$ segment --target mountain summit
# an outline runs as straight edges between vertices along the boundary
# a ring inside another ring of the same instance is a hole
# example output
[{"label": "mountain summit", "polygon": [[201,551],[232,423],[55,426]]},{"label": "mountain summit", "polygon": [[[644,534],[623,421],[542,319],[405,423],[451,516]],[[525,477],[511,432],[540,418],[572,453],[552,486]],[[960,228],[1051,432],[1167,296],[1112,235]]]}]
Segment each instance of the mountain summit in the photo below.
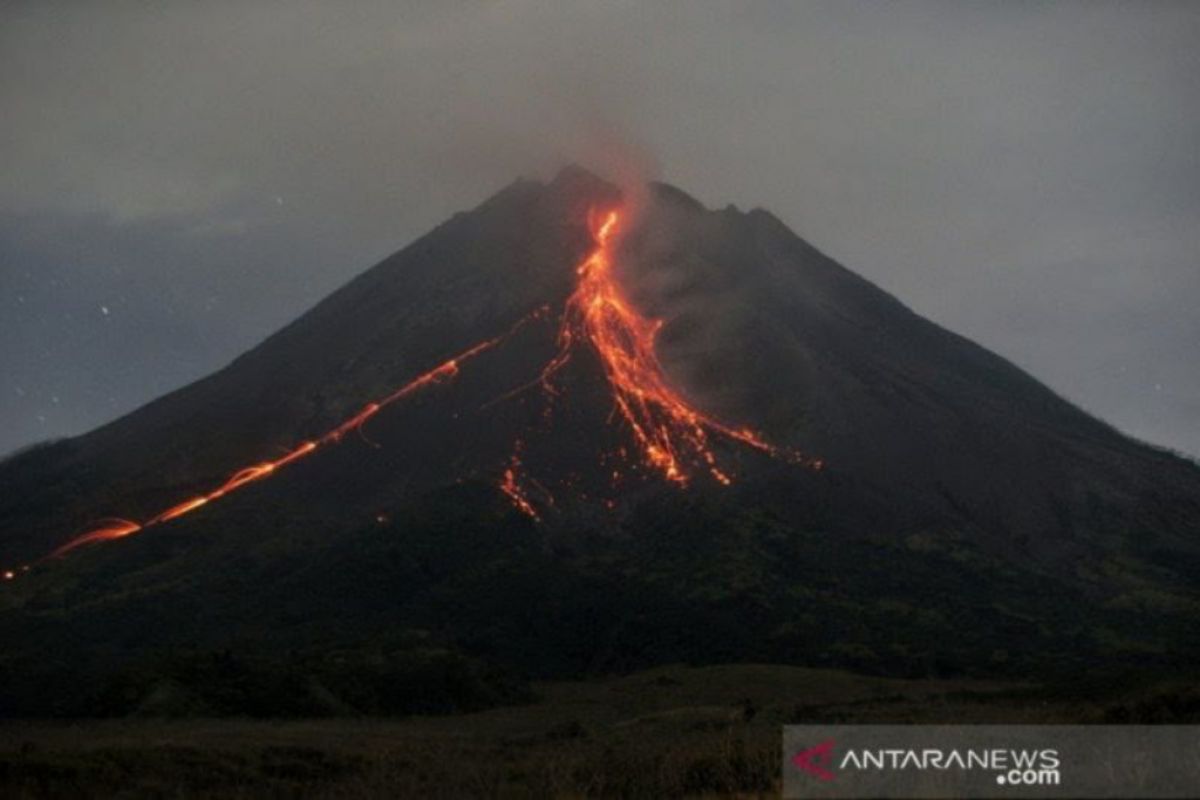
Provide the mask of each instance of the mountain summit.
[{"label": "mountain summit", "polygon": [[373,267],[227,367],[87,435],[33,449],[0,464],[0,564],[16,573],[0,590],[0,634],[34,654],[69,645],[113,665],[155,646],[241,646],[279,650],[317,641],[348,647],[403,629],[496,663],[549,674],[685,660],[765,660],[845,664],[874,671],[1032,669],[1098,659],[1181,659],[1196,651],[1196,579],[1200,572],[1200,469],[1180,458],[1129,439],[1075,407],[1007,361],[925,319],[813,248],[766,211],[709,210],[677,188],[655,183],[635,211],[614,186],[574,166],[547,183],[518,181]]}]

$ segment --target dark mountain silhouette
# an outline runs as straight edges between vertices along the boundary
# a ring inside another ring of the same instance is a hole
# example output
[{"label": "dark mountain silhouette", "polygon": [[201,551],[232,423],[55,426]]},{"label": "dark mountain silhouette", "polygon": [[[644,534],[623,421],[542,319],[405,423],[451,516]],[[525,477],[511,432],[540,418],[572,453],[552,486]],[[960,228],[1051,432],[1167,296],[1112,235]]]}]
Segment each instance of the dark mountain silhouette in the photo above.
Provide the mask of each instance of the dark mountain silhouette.
[{"label": "dark mountain silhouette", "polygon": [[[620,202],[618,190],[583,170],[569,167],[548,184],[520,180],[372,268],[224,369],[87,435],[22,452],[0,465],[0,563],[29,563],[108,516],[143,519],[227,479],[233,469],[286,452],[481,340],[507,337],[445,380],[378,412],[361,431],[195,513],[118,541],[79,548],[0,587],[0,636],[14,645],[0,660],[11,686],[9,706],[29,710],[32,680],[59,687],[65,710],[87,693],[72,674],[118,674],[151,652],[187,647],[290,659],[321,675],[327,653],[404,653],[453,652],[470,676],[498,666],[528,674],[565,675],[675,661],[765,660],[833,664],[891,673],[971,672],[1016,675],[1100,665],[1186,665],[1197,654],[1200,562],[1200,468],[1171,454],[1132,440],[1073,406],[1006,360],[916,315],[891,296],[821,254],[766,211],[708,210],[676,188],[656,184],[622,233],[614,266],[634,306],[664,322],[656,348],[668,381],[693,407],[735,430],[750,428],[797,459],[776,457],[717,433],[709,445],[730,487],[701,473],[683,488],[616,452],[637,447],[614,405],[599,357],[584,344],[556,374],[554,392],[530,384],[561,349],[557,322],[593,240],[588,215]],[[523,515],[500,486],[516,461],[540,520]],[[476,699],[496,693],[470,683]]]}]

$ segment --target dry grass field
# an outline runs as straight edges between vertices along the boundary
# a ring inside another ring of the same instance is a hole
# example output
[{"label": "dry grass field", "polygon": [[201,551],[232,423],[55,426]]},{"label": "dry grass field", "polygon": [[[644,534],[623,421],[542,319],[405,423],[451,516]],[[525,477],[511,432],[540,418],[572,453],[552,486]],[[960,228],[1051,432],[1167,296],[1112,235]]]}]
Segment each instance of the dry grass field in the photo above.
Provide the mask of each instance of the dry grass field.
[{"label": "dry grass field", "polygon": [[1053,698],[1055,694],[1033,688],[965,680],[900,680],[864,677],[843,672],[763,665],[668,667],[606,680],[539,685],[537,702],[466,715],[399,719],[339,719],[267,721],[216,719],[135,719],[70,722],[10,721],[0,725],[0,796],[7,798],[160,798],[591,797],[769,797],[778,793],[780,725],[791,722],[1008,722],[1062,722],[1145,717],[1156,701],[1141,699],[1127,707]]}]

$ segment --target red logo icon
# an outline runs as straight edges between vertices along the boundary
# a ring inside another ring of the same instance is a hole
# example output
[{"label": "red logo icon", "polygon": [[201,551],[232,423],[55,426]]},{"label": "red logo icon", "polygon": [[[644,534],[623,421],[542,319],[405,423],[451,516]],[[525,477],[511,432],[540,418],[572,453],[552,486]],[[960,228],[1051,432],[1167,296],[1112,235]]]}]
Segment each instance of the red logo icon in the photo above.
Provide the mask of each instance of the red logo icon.
[{"label": "red logo icon", "polygon": [[829,769],[833,766],[833,749],[836,741],[831,739],[798,753],[793,757],[792,762],[795,766],[822,781],[833,781],[837,775]]}]

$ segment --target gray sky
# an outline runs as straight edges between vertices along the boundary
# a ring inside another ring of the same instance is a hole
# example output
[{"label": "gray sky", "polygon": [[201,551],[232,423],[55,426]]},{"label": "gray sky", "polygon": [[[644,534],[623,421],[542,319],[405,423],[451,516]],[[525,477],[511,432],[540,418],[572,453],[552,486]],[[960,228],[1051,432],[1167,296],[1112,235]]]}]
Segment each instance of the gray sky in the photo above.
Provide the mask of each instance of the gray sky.
[{"label": "gray sky", "polygon": [[224,364],[379,258],[521,175],[545,177],[574,159],[610,174],[636,169],[672,182],[709,204],[767,207],[820,248],[931,318],[1005,355],[1084,407],[1139,438],[1200,454],[1200,26],[1200,3],[530,3],[67,3],[5,3],[0,23],[0,451],[93,427]]}]

